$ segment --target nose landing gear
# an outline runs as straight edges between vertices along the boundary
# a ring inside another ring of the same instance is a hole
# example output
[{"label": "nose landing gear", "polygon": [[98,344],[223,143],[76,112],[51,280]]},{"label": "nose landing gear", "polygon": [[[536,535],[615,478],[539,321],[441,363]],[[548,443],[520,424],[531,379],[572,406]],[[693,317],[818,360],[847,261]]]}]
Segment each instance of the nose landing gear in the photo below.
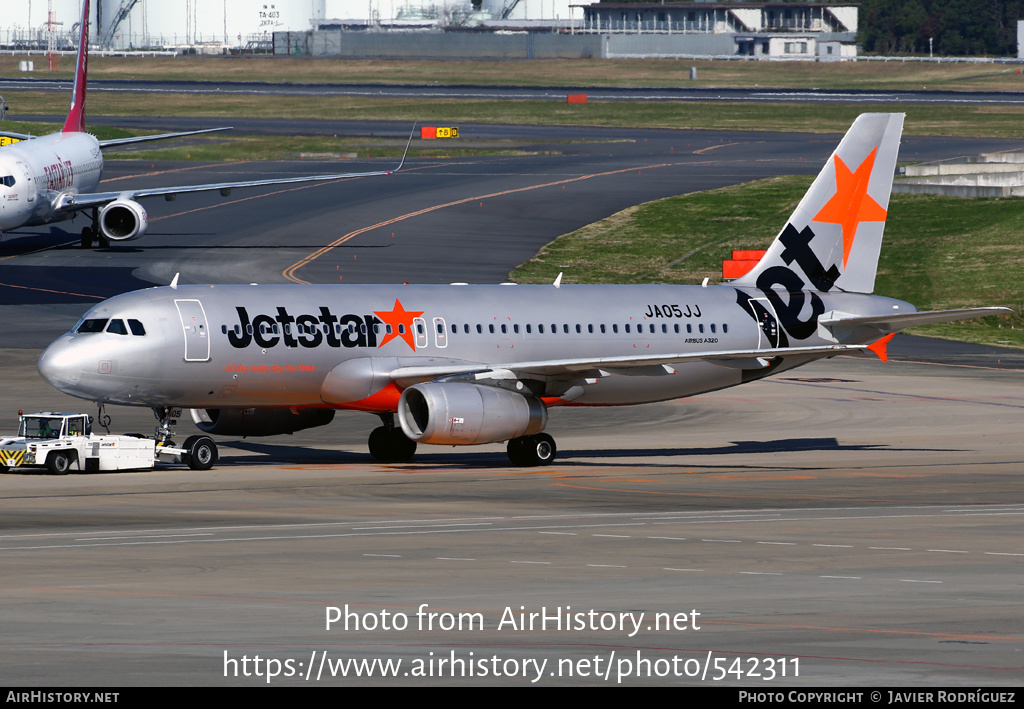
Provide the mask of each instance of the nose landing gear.
[{"label": "nose landing gear", "polygon": [[[195,435],[186,439],[182,447],[181,462],[185,463],[193,470],[205,471],[210,469],[217,463],[219,456],[217,445],[210,437],[203,435]],[[154,407],[153,412],[158,421],[154,434],[158,447],[175,448],[172,438],[174,434],[173,428],[177,423],[177,419],[181,413],[181,409],[166,407]]]}]

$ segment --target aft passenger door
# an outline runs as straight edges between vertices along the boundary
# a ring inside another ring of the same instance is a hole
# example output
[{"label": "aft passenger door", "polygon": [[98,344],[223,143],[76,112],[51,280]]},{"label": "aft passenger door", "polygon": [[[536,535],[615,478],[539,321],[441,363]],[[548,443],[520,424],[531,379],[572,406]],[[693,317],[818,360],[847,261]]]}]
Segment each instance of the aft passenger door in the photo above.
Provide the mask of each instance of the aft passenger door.
[{"label": "aft passenger door", "polygon": [[780,340],[780,325],[773,306],[768,298],[751,298],[748,302],[748,306],[751,310],[759,326],[759,334],[758,349],[765,349],[778,348]]},{"label": "aft passenger door", "polygon": [[207,321],[203,307],[200,301],[193,299],[175,300],[183,330],[185,343],[184,358],[185,362],[205,362],[210,360],[210,341]]}]

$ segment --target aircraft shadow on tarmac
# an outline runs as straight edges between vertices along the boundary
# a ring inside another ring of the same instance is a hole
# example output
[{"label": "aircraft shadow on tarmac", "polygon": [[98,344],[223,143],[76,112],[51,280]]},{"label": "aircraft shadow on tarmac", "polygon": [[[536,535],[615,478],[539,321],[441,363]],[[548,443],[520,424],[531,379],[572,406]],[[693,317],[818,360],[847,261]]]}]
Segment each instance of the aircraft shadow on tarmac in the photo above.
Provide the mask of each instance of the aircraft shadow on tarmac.
[{"label": "aircraft shadow on tarmac", "polygon": [[75,244],[80,244],[80,236],[74,235],[57,228],[51,228],[46,232],[13,230],[5,231],[0,239],[0,251],[4,257],[18,256],[38,251],[43,249],[64,248],[70,247],[68,242],[73,240]]},{"label": "aircraft shadow on tarmac", "polygon": [[[723,456],[741,454],[765,454],[801,452],[848,452],[884,450],[894,452],[958,452],[946,449],[916,448],[895,448],[882,444],[841,444],[834,438],[800,438],[762,441],[735,441],[719,447],[691,448],[560,450],[557,467],[593,466],[596,458],[601,466],[664,467],[665,462],[653,459],[666,457]],[[228,449],[245,451],[254,455],[239,456],[230,455],[231,464],[258,465],[266,463],[268,457],[278,463],[286,461],[298,465],[328,465],[366,462],[369,456],[360,452],[326,450],[242,441],[221,444]],[[456,469],[471,469],[485,467],[509,467],[508,458],[504,452],[484,453],[476,450],[438,453],[417,453],[414,464],[387,464],[390,468],[416,470],[437,468]],[[730,469],[762,466],[737,466],[733,464]],[[824,467],[817,464],[809,467]]]}]

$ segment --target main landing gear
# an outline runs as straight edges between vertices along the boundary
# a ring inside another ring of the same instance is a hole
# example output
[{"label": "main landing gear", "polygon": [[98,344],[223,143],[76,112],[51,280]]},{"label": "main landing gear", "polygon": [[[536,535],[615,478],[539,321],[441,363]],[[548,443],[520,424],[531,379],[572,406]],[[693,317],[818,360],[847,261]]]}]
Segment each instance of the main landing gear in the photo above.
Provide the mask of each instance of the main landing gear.
[{"label": "main landing gear", "polygon": [[[373,458],[382,463],[400,463],[409,461],[416,452],[417,444],[406,436],[400,427],[395,425],[394,415],[390,413],[379,414],[383,425],[374,429],[369,436],[368,443],[369,451]],[[556,455],[556,445],[554,439],[545,432],[533,435],[515,438],[508,441],[507,451],[510,462],[517,467],[533,467],[552,463]]]},{"label": "main landing gear", "polygon": [[507,454],[513,465],[521,467],[531,467],[550,464],[554,460],[556,453],[556,447],[554,439],[546,433],[541,433],[530,436],[526,436],[509,440],[507,446]]},{"label": "main landing gear", "polygon": [[103,236],[102,232],[98,229],[98,209],[94,208],[91,213],[92,225],[83,228],[81,234],[81,248],[86,249],[91,248],[94,242],[98,243],[100,248],[108,248],[110,244],[110,240]]},{"label": "main landing gear", "polygon": [[390,413],[380,414],[383,425],[373,430],[369,437],[368,444],[371,455],[377,460],[384,463],[399,463],[409,461],[415,453],[417,446],[416,442],[409,439],[405,435],[400,427],[395,426],[394,415]]}]

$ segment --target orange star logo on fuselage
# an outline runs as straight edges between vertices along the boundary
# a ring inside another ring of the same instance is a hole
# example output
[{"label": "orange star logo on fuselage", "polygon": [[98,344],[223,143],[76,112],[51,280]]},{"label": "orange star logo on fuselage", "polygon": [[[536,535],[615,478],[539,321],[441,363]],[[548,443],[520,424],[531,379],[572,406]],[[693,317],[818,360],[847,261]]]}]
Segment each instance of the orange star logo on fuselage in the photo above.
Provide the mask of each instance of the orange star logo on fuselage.
[{"label": "orange star logo on fuselage", "polygon": [[393,311],[373,311],[375,315],[391,329],[386,334],[378,347],[382,347],[393,339],[400,337],[415,351],[415,346],[413,336],[413,320],[421,316],[424,311],[406,311],[398,299],[396,298]]}]

